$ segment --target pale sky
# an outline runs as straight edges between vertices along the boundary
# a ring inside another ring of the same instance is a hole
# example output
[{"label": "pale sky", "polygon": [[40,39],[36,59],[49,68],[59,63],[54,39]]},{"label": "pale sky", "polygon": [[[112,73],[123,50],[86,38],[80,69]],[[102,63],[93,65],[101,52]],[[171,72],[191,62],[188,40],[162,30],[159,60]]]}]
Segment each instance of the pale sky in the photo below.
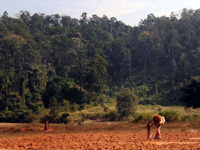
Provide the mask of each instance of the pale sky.
[{"label": "pale sky", "polygon": [[200,9],[200,0],[0,0],[0,15],[2,15],[4,11],[8,12],[9,16],[15,17],[21,10],[29,11],[32,16],[35,13],[43,13],[47,15],[55,14],[66,15],[71,17],[79,19],[81,14],[84,12],[86,12],[90,18],[94,13],[100,17],[104,15],[110,18],[115,17],[125,23],[125,24],[133,26],[138,24],[141,20],[146,18],[148,14],[153,13],[156,17],[163,16],[170,16],[171,12],[175,12],[176,13],[180,12],[183,8],[192,9]]}]

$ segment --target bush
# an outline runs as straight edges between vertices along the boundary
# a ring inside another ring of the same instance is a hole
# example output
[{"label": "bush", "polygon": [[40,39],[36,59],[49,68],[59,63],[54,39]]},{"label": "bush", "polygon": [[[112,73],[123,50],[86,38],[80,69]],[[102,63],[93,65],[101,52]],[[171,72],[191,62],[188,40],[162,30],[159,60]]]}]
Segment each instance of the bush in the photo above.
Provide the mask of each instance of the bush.
[{"label": "bush", "polygon": [[64,115],[63,113],[59,120],[60,123],[64,123],[67,124],[68,123],[68,119],[69,115],[68,113],[64,113]]},{"label": "bush", "polygon": [[194,116],[186,116],[182,117],[181,121],[182,120],[184,122],[196,122],[200,121],[200,117],[196,115],[192,115]]},{"label": "bush", "polygon": [[176,113],[178,112],[172,111],[162,111],[158,114],[165,117],[166,122],[180,122],[181,121],[181,117],[180,114]]},{"label": "bush", "polygon": [[74,112],[80,109],[78,108],[81,107],[77,104],[75,103],[71,105],[71,111]]},{"label": "bush", "polygon": [[137,102],[137,97],[134,93],[133,91],[123,91],[125,92],[120,92],[117,97],[117,106],[116,106],[119,113],[121,117],[126,117],[135,112],[136,111],[136,107],[138,103]]},{"label": "bush", "polygon": [[29,121],[29,118],[27,117],[31,112],[31,110],[27,110],[29,109],[22,103],[24,102],[20,102],[13,104],[10,110],[7,106],[1,113],[0,111],[0,119],[1,117],[0,121],[7,122],[16,122],[14,123],[21,122],[28,122],[32,121],[32,116]]},{"label": "bush", "polygon": [[[84,114],[85,121],[86,120],[101,120],[106,118],[106,114],[103,112],[95,112],[97,113],[92,113]],[[83,113],[82,116],[83,118]]]},{"label": "bush", "polygon": [[71,111],[71,106],[69,102],[70,101],[68,101],[64,99],[62,103],[63,109],[66,113],[67,112]]},{"label": "bush", "polygon": [[86,119],[86,114],[82,113],[79,115],[78,122],[79,125],[83,124],[83,123]]},{"label": "bush", "polygon": [[106,114],[106,118],[107,118],[111,121],[118,121],[120,117],[120,114],[116,111],[118,110],[114,110],[110,111],[110,112]]},{"label": "bush", "polygon": [[134,122],[136,122],[139,123],[137,122],[142,123],[148,123],[151,119],[152,121],[152,114],[144,113],[137,115],[134,120]]},{"label": "bush", "polygon": [[75,114],[70,115],[66,117],[66,122],[69,123],[79,123],[77,124],[82,125],[84,121],[88,119],[88,115],[82,112],[81,113]]},{"label": "bush", "polygon": [[192,121],[200,121],[200,117],[198,115],[194,115],[193,114]]}]

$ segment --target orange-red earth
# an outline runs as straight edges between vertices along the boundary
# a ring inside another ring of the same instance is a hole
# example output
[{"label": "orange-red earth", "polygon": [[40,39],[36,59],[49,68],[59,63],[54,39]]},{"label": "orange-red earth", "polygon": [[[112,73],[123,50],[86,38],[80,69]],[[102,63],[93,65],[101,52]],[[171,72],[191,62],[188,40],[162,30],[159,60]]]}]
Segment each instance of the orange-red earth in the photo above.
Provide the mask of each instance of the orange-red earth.
[{"label": "orange-red earth", "polygon": [[146,150],[159,149],[170,149],[168,150],[177,149],[182,149],[186,150],[193,149],[200,149],[200,133],[163,133],[162,136],[165,137],[161,140],[156,140],[146,141],[146,133],[85,133],[75,134],[71,133],[69,134],[57,134],[37,135],[21,137],[17,137],[5,138],[0,139],[0,149],[30,149],[72,149],[76,150],[81,149],[93,150],[93,149],[97,150],[110,149],[120,149],[124,150],[129,149],[142,149]]},{"label": "orange-red earth", "polygon": [[[200,149],[200,133],[197,129],[193,129],[188,126],[183,126],[183,124],[171,124],[163,126],[162,131],[162,140],[155,140],[147,141],[147,136],[146,129],[145,125],[138,124],[120,123],[94,123],[87,125],[50,125],[50,130],[44,132],[43,124],[35,126],[27,125],[3,126],[0,125],[0,150],[3,149],[25,150],[28,149],[55,150],[59,149],[68,150],[103,150],[107,149],[112,150],[166,150],[195,150]],[[152,128],[152,139],[155,135],[155,128]]]}]

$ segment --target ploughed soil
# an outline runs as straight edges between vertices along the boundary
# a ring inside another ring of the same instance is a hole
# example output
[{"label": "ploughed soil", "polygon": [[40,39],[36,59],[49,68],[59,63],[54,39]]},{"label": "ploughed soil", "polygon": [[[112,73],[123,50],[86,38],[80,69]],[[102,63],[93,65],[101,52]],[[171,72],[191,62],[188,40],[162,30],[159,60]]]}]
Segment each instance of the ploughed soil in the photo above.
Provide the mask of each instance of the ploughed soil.
[{"label": "ploughed soil", "polygon": [[0,123],[0,149],[41,149],[41,150],[46,149],[52,150],[53,149],[64,149],[85,150],[83,149],[92,150],[102,150],[106,149],[119,150],[127,150],[132,149],[141,150],[163,150],[167,149],[172,150],[176,150],[183,149],[181,150],[200,149],[200,133],[198,128],[194,128],[189,124],[176,123],[170,124],[164,124],[161,129],[162,140],[154,140],[153,137],[155,136],[156,130],[153,126],[151,131],[152,135],[152,140],[147,141],[147,133],[146,129],[145,124],[136,124],[125,122],[87,122],[81,125],[73,124],[63,125],[65,124],[50,124],[50,130],[44,131],[44,124],[6,124]]}]

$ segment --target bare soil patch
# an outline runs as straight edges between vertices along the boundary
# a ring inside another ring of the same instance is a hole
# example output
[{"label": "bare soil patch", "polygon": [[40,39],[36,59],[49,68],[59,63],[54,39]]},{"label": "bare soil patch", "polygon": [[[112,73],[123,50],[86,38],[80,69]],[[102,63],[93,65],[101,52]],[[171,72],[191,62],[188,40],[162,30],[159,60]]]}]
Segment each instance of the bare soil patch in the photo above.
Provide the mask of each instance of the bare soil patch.
[{"label": "bare soil patch", "polygon": [[[23,126],[18,126],[0,127],[0,134],[3,134],[0,139],[0,149],[40,149],[86,149],[97,150],[110,149],[114,150],[121,149],[142,149],[146,150],[159,149],[165,150],[166,149],[173,150],[182,149],[186,150],[193,149],[200,149],[200,132],[188,132],[190,126],[185,126],[184,125],[184,130],[180,128],[179,124],[174,124],[174,130],[171,130],[171,125],[163,125],[161,130],[162,134],[162,140],[154,140],[148,141],[146,140],[147,136],[145,125],[141,124],[131,124],[126,122],[122,122],[102,123],[95,122],[95,123],[79,125],[74,124],[68,125],[64,125],[50,124],[50,130],[46,131],[43,130],[43,124],[35,125],[31,125],[27,124]],[[156,132],[153,128],[152,133],[153,138]]]}]

